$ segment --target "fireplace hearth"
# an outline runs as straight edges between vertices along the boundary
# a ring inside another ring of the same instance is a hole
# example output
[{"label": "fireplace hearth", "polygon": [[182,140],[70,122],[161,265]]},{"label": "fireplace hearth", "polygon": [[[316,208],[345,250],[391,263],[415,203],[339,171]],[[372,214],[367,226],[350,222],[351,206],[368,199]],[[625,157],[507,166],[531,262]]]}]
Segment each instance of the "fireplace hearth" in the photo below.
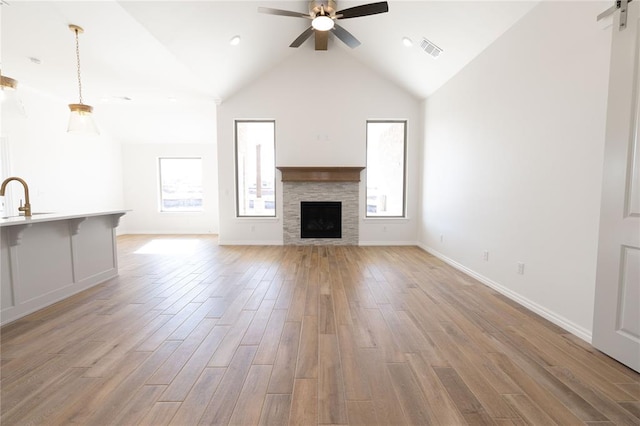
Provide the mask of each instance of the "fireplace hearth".
[{"label": "fireplace hearth", "polygon": [[300,203],[301,225],[301,238],[342,238],[342,202],[316,201],[303,201]]}]

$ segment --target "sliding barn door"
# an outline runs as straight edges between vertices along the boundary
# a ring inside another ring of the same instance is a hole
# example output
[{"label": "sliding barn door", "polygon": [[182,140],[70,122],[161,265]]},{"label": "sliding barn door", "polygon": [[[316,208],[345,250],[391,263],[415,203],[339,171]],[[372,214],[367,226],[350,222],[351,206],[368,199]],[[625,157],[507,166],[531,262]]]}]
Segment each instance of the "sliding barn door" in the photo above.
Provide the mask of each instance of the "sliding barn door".
[{"label": "sliding barn door", "polygon": [[629,2],[626,28],[620,26],[621,10],[617,11],[614,16],[607,121],[597,272],[593,342],[595,347],[637,371],[640,371],[640,140],[640,0]]}]

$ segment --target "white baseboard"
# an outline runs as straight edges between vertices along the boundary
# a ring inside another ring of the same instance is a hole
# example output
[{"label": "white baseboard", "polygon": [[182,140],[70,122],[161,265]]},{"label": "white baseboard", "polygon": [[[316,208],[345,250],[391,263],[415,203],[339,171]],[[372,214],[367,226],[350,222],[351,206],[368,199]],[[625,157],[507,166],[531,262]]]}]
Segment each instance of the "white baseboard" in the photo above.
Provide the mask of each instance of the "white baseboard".
[{"label": "white baseboard", "polygon": [[283,245],[283,241],[279,240],[273,241],[266,241],[262,240],[258,241],[228,241],[218,239],[218,245],[223,246],[227,245],[232,246],[242,245],[249,246],[279,246]]},{"label": "white baseboard", "polygon": [[419,244],[415,241],[359,241],[358,245],[361,246],[416,246]]},{"label": "white baseboard", "polygon": [[472,270],[440,253],[432,248],[418,242],[417,246],[453,267],[461,271],[523,306],[534,312],[558,326],[591,344],[592,340],[592,332],[578,325],[558,314],[536,303],[506,287]]},{"label": "white baseboard", "polygon": [[161,230],[136,230],[132,231],[128,230],[120,234],[119,232],[117,235],[178,235],[217,235],[217,232],[210,232],[204,231],[200,232],[194,231],[186,231],[182,230],[178,231],[172,231],[165,229]]}]

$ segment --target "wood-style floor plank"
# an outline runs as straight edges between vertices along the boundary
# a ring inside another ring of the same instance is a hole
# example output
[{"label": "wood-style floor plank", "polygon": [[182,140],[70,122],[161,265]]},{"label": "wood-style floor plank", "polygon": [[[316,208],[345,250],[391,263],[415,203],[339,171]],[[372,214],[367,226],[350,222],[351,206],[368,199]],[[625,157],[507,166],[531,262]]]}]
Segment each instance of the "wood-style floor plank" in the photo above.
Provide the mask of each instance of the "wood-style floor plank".
[{"label": "wood-style floor plank", "polygon": [[161,399],[163,401],[183,401],[191,389],[195,382],[201,375],[211,357],[212,353],[216,354],[228,331],[229,326],[217,326],[217,324],[204,339],[198,348],[168,386]]},{"label": "wood-style floor plank", "polygon": [[537,425],[555,425],[556,423],[539,407],[529,399],[526,395],[516,394],[505,394],[503,397],[521,416],[524,420],[530,424]]},{"label": "wood-style floor plank", "polygon": [[108,418],[112,413],[120,411],[130,400],[132,391],[140,389],[145,383],[154,373],[175,351],[178,348],[179,342],[171,341],[165,341],[157,351],[150,353],[143,363],[125,378],[102,400],[99,409],[93,414],[94,418],[99,419]]},{"label": "wood-style floor plank", "polygon": [[299,346],[295,378],[317,378],[318,354],[318,329],[317,316],[304,316],[303,320]]},{"label": "wood-style floor plank", "polygon": [[357,400],[347,401],[347,407],[349,422],[350,425],[355,426],[374,426],[379,424],[372,401],[368,400],[363,401]]},{"label": "wood-style floor plank", "polygon": [[421,354],[407,354],[408,362],[419,384],[422,391],[426,398],[430,416],[434,418],[435,422],[444,425],[448,425],[465,424],[464,419],[436,375],[431,366]]},{"label": "wood-style floor plank", "polygon": [[289,423],[289,416],[291,405],[291,395],[287,394],[267,394],[265,398],[263,407],[261,411],[261,416],[259,421],[259,425],[264,426],[274,426],[285,425]]},{"label": "wood-style floor plank", "polygon": [[268,322],[264,333],[259,345],[254,362],[256,364],[273,364],[275,360],[283,328],[284,328],[287,311],[285,310],[273,310]]},{"label": "wood-style floor plank", "polygon": [[298,357],[298,351],[301,325],[300,322],[286,322],[284,327],[273,368],[268,386],[268,392],[274,394],[291,394],[293,390],[293,384],[296,366],[296,361]]},{"label": "wood-style floor plank", "polygon": [[170,384],[179,373],[203,341],[210,333],[214,328],[216,321],[215,319],[204,319],[199,324],[194,331],[190,334],[188,338],[181,342],[179,346],[175,351],[154,373],[147,381],[146,384]]},{"label": "wood-style floor plank", "polygon": [[251,367],[251,363],[255,355],[257,347],[253,346],[240,346],[237,351],[231,363],[227,369],[217,389],[205,410],[200,420],[199,424],[228,424],[236,404],[239,395],[243,387],[245,379]]},{"label": "wood-style floor plank", "polygon": [[486,411],[485,407],[478,400],[473,392],[471,391],[455,369],[451,367],[434,367],[434,370],[440,381],[451,397],[458,409],[469,424],[490,424],[494,423]]},{"label": "wood-style floor plank", "polygon": [[345,396],[347,400],[371,400],[371,393],[366,375],[359,362],[359,352],[350,327],[346,325],[340,325],[338,328],[338,334],[341,362],[343,372],[345,391]]},{"label": "wood-style floor plank", "polygon": [[272,367],[268,365],[252,365],[243,386],[232,414],[229,424],[234,425],[254,425],[258,424],[261,416],[262,406],[266,396],[270,378]]},{"label": "wood-style floor plank", "polygon": [[428,409],[429,405],[426,400],[411,371],[410,367],[405,363],[389,363],[387,365],[391,378],[392,383],[399,400],[402,408],[406,416],[411,424],[427,425],[433,423]]},{"label": "wood-style floor plank", "polygon": [[226,372],[226,368],[205,368],[194,384],[187,396],[180,402],[177,410],[174,415],[170,420],[170,424],[181,425],[192,425],[197,424],[207,406],[217,389],[222,378]]},{"label": "wood-style floor plank", "polygon": [[347,419],[344,380],[342,372],[339,350],[339,345],[337,335],[333,334],[320,334],[319,339],[318,398],[318,411],[319,423],[326,424],[347,424]]},{"label": "wood-style floor plank", "polygon": [[[416,247],[298,246],[218,246],[216,236],[118,236],[120,276],[0,328],[0,423],[4,425],[136,425],[415,425],[419,424],[576,425],[640,425],[640,375],[596,350],[592,346]],[[180,253],[144,253],[140,249],[157,239],[167,243],[188,241],[196,250]]]},{"label": "wood-style floor plank", "polygon": [[372,395],[372,401],[376,412],[376,416],[380,424],[394,424],[403,425],[408,424],[405,415],[400,407],[400,403],[397,395],[393,387],[390,375],[385,363],[384,356],[381,349],[376,349],[362,348],[360,352],[361,361],[369,382]]},{"label": "wood-style floor plank", "polygon": [[318,379],[296,379],[294,384],[289,421],[290,425],[302,425],[318,424]]},{"label": "wood-style floor plank", "polygon": [[163,426],[168,425],[172,418],[180,407],[181,403],[177,402],[156,402],[149,410],[143,418],[139,421],[138,426]]}]

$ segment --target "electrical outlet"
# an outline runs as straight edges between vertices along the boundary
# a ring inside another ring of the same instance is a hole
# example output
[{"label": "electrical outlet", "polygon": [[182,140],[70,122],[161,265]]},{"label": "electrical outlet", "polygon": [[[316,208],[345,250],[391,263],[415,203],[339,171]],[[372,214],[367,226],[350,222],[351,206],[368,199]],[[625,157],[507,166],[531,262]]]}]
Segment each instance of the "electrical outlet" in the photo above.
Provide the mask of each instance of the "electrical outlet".
[{"label": "electrical outlet", "polygon": [[387,227],[385,226],[383,226],[383,232],[387,232]]},{"label": "electrical outlet", "polygon": [[524,271],[525,265],[523,262],[518,262],[517,265],[517,273],[520,275],[524,275]]},{"label": "electrical outlet", "polygon": [[442,243],[444,240],[444,235],[442,234],[440,234],[440,242]]},{"label": "electrical outlet", "polygon": [[250,229],[251,229],[251,232],[254,232],[255,231],[255,227],[253,224]]},{"label": "electrical outlet", "polygon": [[483,259],[484,261],[488,261],[489,259],[489,251],[485,250],[484,252],[483,250]]}]

